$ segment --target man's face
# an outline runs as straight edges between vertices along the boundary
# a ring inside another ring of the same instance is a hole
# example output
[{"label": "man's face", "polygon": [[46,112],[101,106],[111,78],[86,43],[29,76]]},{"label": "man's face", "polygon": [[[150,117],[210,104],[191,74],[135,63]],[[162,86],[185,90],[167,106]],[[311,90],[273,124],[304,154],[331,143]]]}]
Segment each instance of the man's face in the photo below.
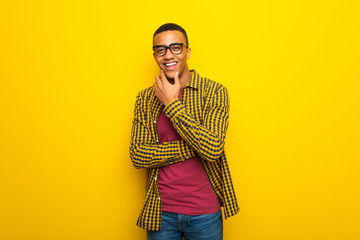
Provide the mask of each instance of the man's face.
[{"label": "man's face", "polygon": [[153,42],[154,42],[154,46],[161,45],[169,46],[170,44],[177,43],[183,43],[184,45],[181,53],[177,55],[173,54],[168,48],[164,56],[157,56],[155,53],[153,54],[156,62],[163,71],[168,79],[173,79],[176,72],[178,72],[180,79],[183,71],[188,71],[187,60],[190,56],[191,49],[185,47],[186,43],[186,39],[182,32],[178,31],[165,31],[155,35]]}]

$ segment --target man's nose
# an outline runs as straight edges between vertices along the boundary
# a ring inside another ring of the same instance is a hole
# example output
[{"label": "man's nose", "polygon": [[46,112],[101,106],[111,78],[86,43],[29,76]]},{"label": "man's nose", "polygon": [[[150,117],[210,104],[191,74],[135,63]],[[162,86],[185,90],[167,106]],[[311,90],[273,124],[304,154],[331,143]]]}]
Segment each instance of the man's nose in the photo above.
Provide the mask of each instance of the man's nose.
[{"label": "man's nose", "polygon": [[174,55],[170,50],[171,49],[167,49],[167,50],[164,56],[165,59],[171,59],[175,56]]}]

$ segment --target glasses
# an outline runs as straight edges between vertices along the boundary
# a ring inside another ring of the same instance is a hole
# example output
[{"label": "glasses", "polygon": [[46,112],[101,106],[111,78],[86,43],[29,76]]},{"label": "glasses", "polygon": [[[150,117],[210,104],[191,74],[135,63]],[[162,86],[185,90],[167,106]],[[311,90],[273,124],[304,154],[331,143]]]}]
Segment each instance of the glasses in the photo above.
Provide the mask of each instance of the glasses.
[{"label": "glasses", "polygon": [[153,46],[154,53],[158,56],[164,56],[166,53],[168,48],[169,50],[170,48],[171,53],[175,55],[179,55],[182,51],[184,45],[187,49],[188,46],[182,43],[173,43],[168,46],[163,45],[159,45]]}]

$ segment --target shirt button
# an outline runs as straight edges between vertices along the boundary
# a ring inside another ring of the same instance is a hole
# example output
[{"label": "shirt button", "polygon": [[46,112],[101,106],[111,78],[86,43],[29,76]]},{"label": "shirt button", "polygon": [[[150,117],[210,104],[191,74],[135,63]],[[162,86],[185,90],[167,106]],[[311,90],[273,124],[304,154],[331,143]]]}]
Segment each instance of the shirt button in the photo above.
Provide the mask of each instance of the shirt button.
[{"label": "shirt button", "polygon": [[159,142],[158,138],[157,140],[156,138],[156,142]]},{"label": "shirt button", "polygon": [[179,130],[176,131],[179,133]]},{"label": "shirt button", "polygon": [[157,177],[153,178],[156,180],[157,180]]},{"label": "shirt button", "polygon": [[158,201],[159,200],[162,198],[158,197]]},{"label": "shirt button", "polygon": [[166,116],[169,117],[169,115]]},{"label": "shirt button", "polygon": [[171,161],[170,164],[173,164]]},{"label": "shirt button", "polygon": [[156,120],[154,120],[154,123],[156,123]]},{"label": "shirt button", "polygon": [[164,103],[160,103],[161,107],[163,104]]}]

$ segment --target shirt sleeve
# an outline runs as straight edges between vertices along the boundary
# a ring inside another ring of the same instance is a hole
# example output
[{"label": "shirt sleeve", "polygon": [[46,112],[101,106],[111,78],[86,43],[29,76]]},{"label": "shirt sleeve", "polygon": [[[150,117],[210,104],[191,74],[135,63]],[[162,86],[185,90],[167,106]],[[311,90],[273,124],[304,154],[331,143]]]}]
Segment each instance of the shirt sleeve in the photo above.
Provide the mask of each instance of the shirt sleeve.
[{"label": "shirt sleeve", "polygon": [[146,123],[147,123],[146,115],[143,110],[141,106],[141,94],[139,93],[136,100],[134,113],[134,117],[132,126],[130,146],[130,155],[133,165],[137,168],[149,168],[165,166],[191,158],[195,156],[195,152],[191,148],[186,141],[182,139],[170,142],[159,143],[152,137],[151,130]]},{"label": "shirt sleeve", "polygon": [[224,149],[224,142],[229,120],[229,99],[227,90],[223,85],[212,94],[209,94],[210,96],[204,111],[203,122],[201,125],[192,115],[186,111],[186,109],[179,99],[175,99],[164,108],[164,112],[170,119],[174,127],[178,130],[181,137],[195,150],[197,154],[205,160],[211,162],[218,160],[222,154]]}]

